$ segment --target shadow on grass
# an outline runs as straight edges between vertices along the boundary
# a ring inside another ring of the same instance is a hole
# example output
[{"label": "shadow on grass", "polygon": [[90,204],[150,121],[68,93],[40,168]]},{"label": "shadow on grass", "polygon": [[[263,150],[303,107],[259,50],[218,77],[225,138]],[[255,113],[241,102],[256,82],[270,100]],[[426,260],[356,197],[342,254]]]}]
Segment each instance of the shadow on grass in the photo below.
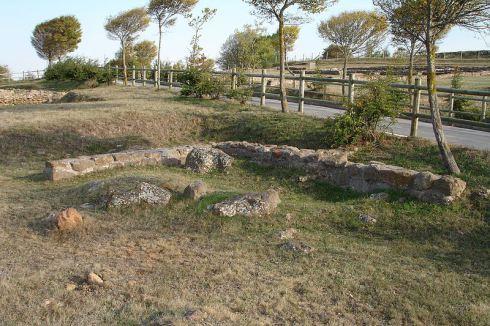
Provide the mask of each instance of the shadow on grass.
[{"label": "shadow on grass", "polygon": [[[23,162],[35,160],[40,160],[61,159],[67,157],[75,157],[85,155],[92,155],[125,150],[136,147],[149,147],[152,143],[145,138],[135,135],[128,135],[123,137],[109,138],[101,138],[82,135],[76,132],[62,128],[48,131],[25,129],[8,130],[0,132],[0,165],[7,165],[17,162]],[[36,179],[36,175],[31,177]]]}]

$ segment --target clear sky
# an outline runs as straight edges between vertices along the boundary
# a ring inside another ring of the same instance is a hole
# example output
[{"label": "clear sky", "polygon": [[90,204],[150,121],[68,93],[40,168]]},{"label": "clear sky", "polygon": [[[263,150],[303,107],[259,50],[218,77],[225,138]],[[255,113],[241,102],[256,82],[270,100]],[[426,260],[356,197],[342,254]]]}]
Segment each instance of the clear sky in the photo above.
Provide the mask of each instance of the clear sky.
[{"label": "clear sky", "polygon": [[[0,0],[0,38],[2,46],[0,52],[0,64],[7,64],[13,72],[42,69],[46,66],[45,62],[38,58],[30,43],[30,36],[36,24],[60,15],[74,15],[80,20],[83,30],[83,40],[75,54],[101,60],[113,57],[118,48],[118,42],[109,40],[103,27],[107,16],[116,14],[123,10],[146,5],[149,0],[18,0],[14,1]],[[217,59],[222,44],[231,33],[246,24],[254,24],[258,19],[251,15],[249,6],[239,0],[201,0],[195,10],[196,14],[204,7],[218,8],[217,16],[205,28],[201,44],[207,56]],[[334,7],[330,8],[324,13],[314,16],[310,22],[304,25],[294,51],[290,57],[317,56],[326,45],[319,37],[316,31],[317,24],[322,20],[346,10],[366,10],[373,9],[372,0],[340,0]],[[168,61],[177,61],[186,57],[189,51],[191,31],[184,19],[180,18],[177,24],[165,35],[162,59]],[[489,49],[489,41],[471,32],[455,28],[441,44],[440,49],[444,51],[475,50]],[[139,39],[157,40],[157,27],[153,24],[142,35]],[[270,32],[274,32],[274,26],[266,24]]]}]

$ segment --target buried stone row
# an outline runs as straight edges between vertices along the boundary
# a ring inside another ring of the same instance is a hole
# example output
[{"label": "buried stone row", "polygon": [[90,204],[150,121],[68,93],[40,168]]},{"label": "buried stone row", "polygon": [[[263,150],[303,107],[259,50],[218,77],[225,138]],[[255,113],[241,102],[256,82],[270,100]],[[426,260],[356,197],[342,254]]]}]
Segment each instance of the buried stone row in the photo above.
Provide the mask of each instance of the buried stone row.
[{"label": "buried stone row", "polygon": [[207,173],[213,170],[224,170],[232,165],[234,158],[246,159],[263,166],[287,168],[293,168],[305,171],[311,177],[341,187],[364,193],[390,189],[403,191],[422,201],[440,204],[450,204],[460,197],[466,189],[466,183],[462,180],[454,177],[437,175],[427,172],[420,172],[396,166],[388,165],[378,162],[371,162],[367,164],[355,163],[348,160],[349,152],[342,150],[318,150],[300,149],[289,146],[264,145],[245,142],[224,142],[208,146],[189,146],[141,151],[134,151],[112,154],[100,155],[48,162],[45,171],[48,179],[55,181],[66,179],[96,171],[127,166],[158,165],[177,166],[186,168],[198,173]]}]

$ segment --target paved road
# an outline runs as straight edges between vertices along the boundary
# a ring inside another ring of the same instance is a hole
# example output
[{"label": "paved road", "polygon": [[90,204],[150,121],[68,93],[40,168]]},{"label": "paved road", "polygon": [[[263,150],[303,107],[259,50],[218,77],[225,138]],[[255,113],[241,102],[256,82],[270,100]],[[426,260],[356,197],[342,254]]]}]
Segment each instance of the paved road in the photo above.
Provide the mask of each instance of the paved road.
[{"label": "paved road", "polygon": [[[483,150],[490,150],[490,132],[480,131],[468,129],[449,126],[445,126],[444,128],[447,139],[450,144]],[[309,115],[322,118],[331,117],[337,115],[342,114],[342,110],[305,104],[304,110],[306,115]],[[390,126],[391,133],[402,136],[409,136],[410,134],[411,121],[404,119],[397,119],[395,124]],[[419,122],[418,136],[435,142],[432,124],[424,122]],[[266,106],[276,110],[281,110],[280,101],[276,100],[267,99]],[[290,103],[290,111],[297,110],[297,103]],[[258,98],[253,98],[252,103],[257,105],[260,103]]]},{"label": "paved road", "polygon": [[[482,150],[490,150],[490,132],[480,131],[449,126],[444,126],[445,132],[448,142],[452,145],[462,146]],[[305,114],[308,115],[323,118],[335,116],[343,113],[344,111],[337,109],[305,104],[304,109]],[[395,124],[391,125],[390,128],[392,134],[400,136],[410,136],[410,120],[404,119],[397,119]],[[432,124],[424,122],[419,122],[418,137],[430,140],[435,142]],[[276,110],[281,110],[280,101],[277,100],[267,99],[266,106]],[[260,105],[260,99],[254,97],[251,101],[252,104]],[[290,103],[290,108],[291,112],[297,109],[297,103]],[[175,86],[173,90],[179,90]],[[141,86],[141,84],[136,85]]]}]

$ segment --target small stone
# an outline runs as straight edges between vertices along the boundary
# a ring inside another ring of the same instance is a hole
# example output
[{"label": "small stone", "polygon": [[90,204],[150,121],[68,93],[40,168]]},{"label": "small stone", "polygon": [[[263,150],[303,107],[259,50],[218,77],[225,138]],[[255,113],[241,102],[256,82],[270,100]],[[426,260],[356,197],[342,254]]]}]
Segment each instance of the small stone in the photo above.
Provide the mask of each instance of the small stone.
[{"label": "small stone", "polygon": [[385,201],[389,199],[390,197],[388,193],[377,193],[370,195],[369,199],[373,201]]},{"label": "small stone", "polygon": [[298,178],[298,182],[301,183],[305,183],[309,181],[310,181],[310,177],[308,176],[299,176]]},{"label": "small stone", "polygon": [[293,228],[290,228],[286,230],[280,232],[280,239],[285,240],[289,240],[294,238],[294,237],[298,232],[297,230]]},{"label": "small stone", "polygon": [[293,218],[293,214],[289,213],[287,213],[285,217],[288,222],[291,222],[292,221],[294,217]]},{"label": "small stone", "polygon": [[87,203],[80,205],[79,208],[85,210],[94,210],[96,207],[96,205],[91,203]]},{"label": "small stone", "polygon": [[298,253],[309,254],[315,251],[316,250],[312,247],[302,242],[299,242],[290,240],[280,245],[280,248],[284,250],[291,251]]},{"label": "small stone", "polygon": [[105,283],[104,282],[101,277],[96,274],[93,272],[92,272],[87,275],[87,283],[90,285],[101,286]]},{"label": "small stone", "polygon": [[364,223],[369,224],[374,224],[378,221],[377,220],[376,218],[371,216],[367,214],[360,214],[358,218],[358,219]]},{"label": "small stone", "polygon": [[48,220],[51,223],[60,231],[70,231],[75,229],[79,227],[83,224],[83,219],[79,212],[74,208],[69,208],[60,212],[54,212],[49,215]]},{"label": "small stone", "polygon": [[184,191],[184,195],[185,197],[193,200],[197,200],[201,198],[206,195],[207,191],[207,186],[204,182],[199,180],[193,183],[186,187]]},{"label": "small stone", "polygon": [[76,290],[77,286],[76,284],[70,283],[71,284],[67,284],[65,288],[68,292],[72,292],[72,291]]}]

